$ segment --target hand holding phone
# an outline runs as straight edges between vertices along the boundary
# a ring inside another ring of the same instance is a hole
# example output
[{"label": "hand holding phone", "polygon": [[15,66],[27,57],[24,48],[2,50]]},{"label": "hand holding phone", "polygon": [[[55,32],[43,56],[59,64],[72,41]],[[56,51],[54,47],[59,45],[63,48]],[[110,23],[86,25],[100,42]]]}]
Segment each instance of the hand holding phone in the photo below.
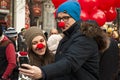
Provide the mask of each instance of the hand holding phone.
[{"label": "hand holding phone", "polygon": [[19,59],[19,64],[21,68],[26,68],[20,65],[24,64],[29,64],[29,61],[27,56],[20,56]]}]

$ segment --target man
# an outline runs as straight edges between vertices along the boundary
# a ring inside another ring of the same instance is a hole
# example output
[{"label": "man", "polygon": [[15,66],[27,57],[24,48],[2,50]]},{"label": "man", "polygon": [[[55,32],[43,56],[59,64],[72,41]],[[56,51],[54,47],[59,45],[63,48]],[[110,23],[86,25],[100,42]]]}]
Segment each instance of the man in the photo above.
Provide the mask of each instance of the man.
[{"label": "man", "polygon": [[19,73],[18,68],[17,55],[18,57],[17,51],[18,53],[18,48],[17,44],[18,34],[16,30],[14,29],[16,28],[10,27],[9,26],[5,32],[6,37],[7,36],[9,40],[11,40],[15,48],[16,54],[15,52],[16,58],[16,63],[17,65],[14,70],[12,74],[15,76],[12,76],[12,79],[14,80],[18,80],[18,75]]},{"label": "man", "polygon": [[3,34],[2,26],[0,24],[0,80],[11,80],[11,76],[14,76],[12,75],[11,75],[13,71],[16,66],[16,59],[15,50],[14,46],[10,40],[4,35]]},{"label": "man", "polygon": [[50,36],[48,38],[47,42],[49,50],[54,54],[55,54],[59,43],[62,38],[62,36],[58,31],[56,28],[52,28],[50,31]]},{"label": "man", "polygon": [[50,31],[50,34],[49,35],[55,34],[59,34],[58,30],[54,28],[53,27]]},{"label": "man", "polygon": [[27,47],[24,41],[25,41],[24,36],[24,32],[27,30],[24,28],[22,28],[20,33],[18,33],[18,37],[17,41],[18,45],[18,51],[27,51]]},{"label": "man", "polygon": [[18,48],[16,42],[17,44],[18,35],[17,31],[14,29],[16,28],[10,27],[6,29],[8,30],[5,31],[5,35],[11,40],[15,47],[16,53],[18,50]]},{"label": "man", "polygon": [[[38,67],[25,64],[21,65],[23,66],[28,68],[29,69],[25,69],[19,68],[21,74],[22,74],[26,75],[35,79],[39,79],[43,78],[43,80],[51,80],[49,79],[58,80],[99,80],[98,76],[99,68],[99,59],[98,52],[99,54],[98,47],[96,41],[92,38],[87,37],[80,32],[80,17],[81,9],[79,3],[76,1],[66,1],[66,2],[60,5],[57,10],[57,23],[59,24],[63,24],[60,27],[64,35],[64,36],[60,42],[58,48],[56,52],[55,61],[55,63],[51,64],[49,64],[40,68],[38,68]],[[64,27],[63,25],[64,23]]]},{"label": "man", "polygon": [[63,37],[59,34],[52,34],[48,39],[47,43],[48,45],[49,50],[54,54],[56,54],[56,51],[59,43],[62,38]]}]

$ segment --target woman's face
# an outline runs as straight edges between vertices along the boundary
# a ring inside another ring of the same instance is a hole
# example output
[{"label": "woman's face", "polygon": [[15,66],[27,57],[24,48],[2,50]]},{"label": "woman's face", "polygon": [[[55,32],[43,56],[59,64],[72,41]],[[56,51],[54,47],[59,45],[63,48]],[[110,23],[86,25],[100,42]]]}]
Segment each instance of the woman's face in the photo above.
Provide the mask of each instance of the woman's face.
[{"label": "woman's face", "polygon": [[[46,50],[46,41],[44,37],[42,36],[35,36],[37,37],[33,38],[32,43],[32,48],[33,52],[39,55],[44,55]],[[43,44],[45,46],[41,49],[38,49],[36,48],[38,44]]]}]

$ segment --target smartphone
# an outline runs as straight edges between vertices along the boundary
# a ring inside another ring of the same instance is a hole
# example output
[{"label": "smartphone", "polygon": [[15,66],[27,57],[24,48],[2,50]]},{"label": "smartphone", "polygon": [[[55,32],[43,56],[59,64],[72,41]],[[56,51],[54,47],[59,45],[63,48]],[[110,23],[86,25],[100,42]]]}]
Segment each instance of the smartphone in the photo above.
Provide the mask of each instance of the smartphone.
[{"label": "smartphone", "polygon": [[27,56],[20,56],[19,59],[19,64],[21,68],[26,68],[21,66],[23,64],[29,64],[29,61]]}]

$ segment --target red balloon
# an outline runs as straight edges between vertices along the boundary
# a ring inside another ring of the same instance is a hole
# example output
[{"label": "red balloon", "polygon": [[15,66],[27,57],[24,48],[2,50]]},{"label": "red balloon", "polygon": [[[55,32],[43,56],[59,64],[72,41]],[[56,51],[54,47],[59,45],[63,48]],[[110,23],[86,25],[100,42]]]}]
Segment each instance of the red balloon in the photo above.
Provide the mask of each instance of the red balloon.
[{"label": "red balloon", "polygon": [[83,10],[81,10],[81,13],[80,18],[84,21],[88,20],[89,18],[89,16],[87,12]]},{"label": "red balloon", "polygon": [[56,18],[57,14],[56,13],[56,9],[55,12],[52,14],[54,14],[54,18]]},{"label": "red balloon", "polygon": [[117,15],[117,12],[115,8],[111,7],[111,8],[105,11],[104,11],[106,15],[106,21],[109,22],[110,22],[116,19]]},{"label": "red balloon", "polygon": [[82,10],[84,10],[90,13],[94,10],[93,9],[97,8],[98,6],[98,0],[78,0],[79,4],[80,3]]},{"label": "red balloon", "polygon": [[115,7],[120,8],[120,0],[115,0]]},{"label": "red balloon", "polygon": [[105,13],[101,10],[100,11],[99,9],[95,11],[90,14],[90,18],[91,20],[95,20],[98,24],[100,27],[104,25],[106,21],[106,17]]},{"label": "red balloon", "polygon": [[113,0],[99,0],[99,3],[98,8],[102,10],[106,10],[109,9],[109,8],[114,6],[115,1]]},{"label": "red balloon", "polygon": [[52,0],[52,2],[54,5],[55,9],[57,9],[59,5],[68,0]]}]

